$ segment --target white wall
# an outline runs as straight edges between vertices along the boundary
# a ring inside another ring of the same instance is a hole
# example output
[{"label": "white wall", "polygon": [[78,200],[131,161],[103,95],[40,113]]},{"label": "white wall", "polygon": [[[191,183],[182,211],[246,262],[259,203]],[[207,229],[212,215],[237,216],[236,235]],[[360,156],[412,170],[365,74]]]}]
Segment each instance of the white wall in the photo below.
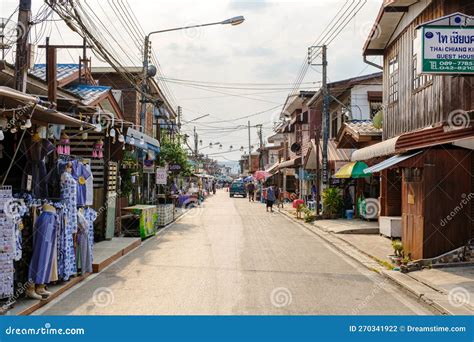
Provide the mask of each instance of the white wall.
[{"label": "white wall", "polygon": [[370,108],[367,93],[369,91],[382,91],[382,84],[378,85],[358,85],[354,86],[351,90],[351,102],[352,120],[370,120]]}]

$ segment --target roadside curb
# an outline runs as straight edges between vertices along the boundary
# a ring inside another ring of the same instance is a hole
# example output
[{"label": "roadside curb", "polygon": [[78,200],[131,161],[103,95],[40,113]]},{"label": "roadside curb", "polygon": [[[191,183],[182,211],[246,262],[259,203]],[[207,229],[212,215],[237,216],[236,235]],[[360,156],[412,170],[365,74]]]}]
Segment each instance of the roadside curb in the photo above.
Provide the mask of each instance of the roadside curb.
[{"label": "roadside curb", "polygon": [[404,274],[398,271],[389,270],[381,264],[377,258],[360,249],[347,241],[330,232],[325,231],[316,225],[310,225],[302,221],[298,220],[289,213],[284,210],[278,210],[277,212],[293,222],[308,230],[330,244],[336,249],[345,255],[356,261],[370,270],[376,272],[400,286],[425,303],[445,315],[474,315],[474,311],[469,304],[463,304],[459,306],[451,304],[446,292],[422,282],[408,274]]}]

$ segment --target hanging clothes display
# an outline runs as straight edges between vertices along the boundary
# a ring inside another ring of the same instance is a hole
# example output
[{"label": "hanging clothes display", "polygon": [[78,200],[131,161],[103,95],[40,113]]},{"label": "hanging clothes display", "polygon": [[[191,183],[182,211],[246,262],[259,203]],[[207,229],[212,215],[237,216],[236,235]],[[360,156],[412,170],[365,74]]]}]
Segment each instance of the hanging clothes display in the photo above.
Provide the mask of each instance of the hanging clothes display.
[{"label": "hanging clothes display", "polygon": [[70,155],[70,140],[69,136],[65,133],[63,132],[59,141],[59,143],[56,148],[57,153],[61,155]]},{"label": "hanging clothes display", "polygon": [[32,195],[36,198],[48,198],[48,186],[47,173],[45,159],[48,155],[54,151],[54,147],[52,143],[45,139],[41,139],[37,133],[34,134],[30,142],[24,141],[21,147],[27,158],[27,162],[25,167],[25,171],[23,175],[22,185],[22,189],[29,192],[31,191]]},{"label": "hanging clothes display", "polygon": [[42,212],[36,221],[34,227],[34,232],[33,253],[29,268],[29,280],[35,284],[45,284],[50,282],[51,271],[53,260],[54,250],[56,235],[57,220],[56,209],[47,203],[43,208]]},{"label": "hanging clothes display", "polygon": [[103,148],[104,144],[102,140],[98,140],[94,145],[92,155],[92,157],[98,159],[102,159],[103,157]]},{"label": "hanging clothes display", "polygon": [[60,279],[67,280],[77,272],[74,245],[74,238],[73,234],[77,233],[77,183],[71,174],[71,168],[68,166],[61,176],[61,197],[64,207],[64,211],[63,218],[60,218],[59,226],[61,230],[59,238],[60,240],[58,244],[58,275]]},{"label": "hanging clothes display", "polygon": [[13,281],[14,271],[13,267],[14,251],[14,233],[11,220],[11,215],[9,215],[10,210],[8,210],[12,201],[12,191],[11,187],[0,187],[0,208],[5,209],[0,211],[0,298],[6,298],[13,295]]},{"label": "hanging clothes display", "polygon": [[93,186],[93,178],[94,178],[92,173],[90,164],[88,163],[84,165],[87,171],[90,175],[91,176],[86,179],[86,198],[85,205],[90,206],[94,205],[93,204],[94,195]]},{"label": "hanging clothes display", "polygon": [[83,162],[76,160],[71,161],[72,167],[72,177],[76,180],[77,184],[77,206],[82,207],[86,205],[86,194],[87,190],[86,186],[87,180],[91,175],[91,174],[88,170]]},{"label": "hanging clothes display", "polygon": [[84,215],[83,209],[78,211],[78,223],[77,246],[77,262],[78,266],[81,270],[81,274],[90,273],[92,272],[92,257],[91,246],[89,242],[89,224],[87,220]]},{"label": "hanging clothes display", "polygon": [[92,262],[93,260],[93,255],[94,235],[94,222],[96,219],[98,214],[97,213],[94,209],[90,208],[85,208],[84,211],[84,217],[86,218],[88,225],[88,230],[89,234],[88,234],[90,250],[90,258]]}]

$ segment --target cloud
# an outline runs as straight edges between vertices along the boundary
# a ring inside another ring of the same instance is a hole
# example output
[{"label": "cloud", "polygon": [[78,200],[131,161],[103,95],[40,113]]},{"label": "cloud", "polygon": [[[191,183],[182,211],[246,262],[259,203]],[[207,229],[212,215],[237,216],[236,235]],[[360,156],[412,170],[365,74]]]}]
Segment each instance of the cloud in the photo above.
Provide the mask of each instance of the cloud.
[{"label": "cloud", "polygon": [[235,57],[236,56],[242,56],[251,58],[256,57],[271,57],[275,55],[277,53],[271,48],[260,46],[253,46],[243,49],[239,48],[235,48],[233,49]]},{"label": "cloud", "polygon": [[265,0],[231,0],[229,4],[229,8],[232,10],[249,11],[261,11],[266,9],[272,5],[269,1]]}]

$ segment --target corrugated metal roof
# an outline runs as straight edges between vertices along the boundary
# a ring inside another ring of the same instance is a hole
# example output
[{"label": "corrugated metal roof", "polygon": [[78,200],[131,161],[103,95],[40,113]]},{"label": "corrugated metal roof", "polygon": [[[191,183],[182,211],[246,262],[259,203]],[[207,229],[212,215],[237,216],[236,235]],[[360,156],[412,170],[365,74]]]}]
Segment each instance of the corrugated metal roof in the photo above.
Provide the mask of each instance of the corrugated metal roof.
[{"label": "corrugated metal roof", "polygon": [[97,100],[106,93],[110,91],[112,87],[104,86],[98,86],[79,84],[81,85],[68,85],[64,87],[66,89],[82,98],[85,104],[90,104]]},{"label": "corrugated metal roof", "polygon": [[[77,64],[57,64],[57,80],[60,81],[70,76],[79,71],[79,65]],[[46,64],[35,64],[33,69],[31,72],[31,74],[45,81],[46,81]]]}]

